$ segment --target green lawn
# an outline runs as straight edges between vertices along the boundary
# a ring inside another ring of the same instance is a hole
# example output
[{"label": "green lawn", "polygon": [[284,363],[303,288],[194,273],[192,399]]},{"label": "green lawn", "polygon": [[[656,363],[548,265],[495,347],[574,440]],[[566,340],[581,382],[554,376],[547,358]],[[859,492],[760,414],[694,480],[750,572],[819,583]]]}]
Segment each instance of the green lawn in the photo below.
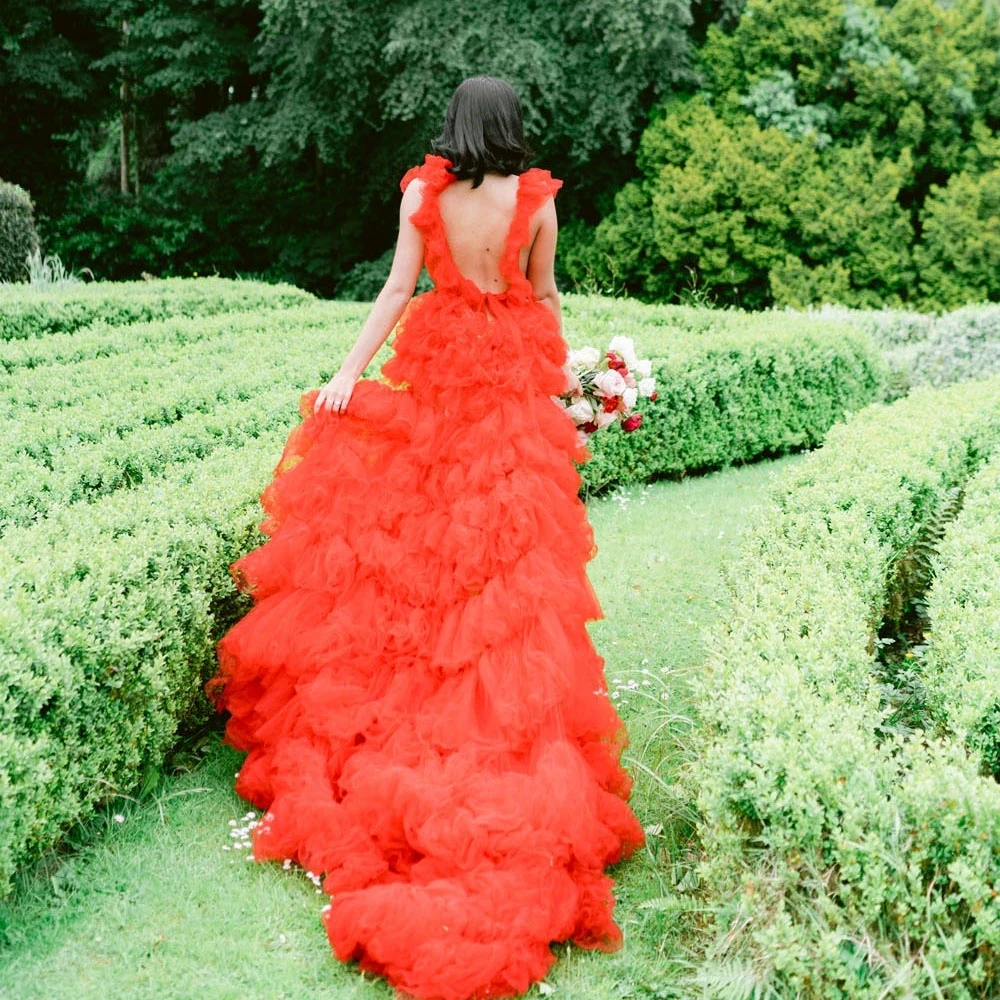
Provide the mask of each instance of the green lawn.
[{"label": "green lawn", "polygon": [[[326,899],[301,871],[247,861],[248,851],[230,846],[250,807],[231,791],[241,756],[219,742],[219,727],[172,757],[173,773],[144,795],[108,805],[69,838],[76,848],[49,859],[20,881],[16,894],[0,907],[0,997],[21,1000],[309,1000],[391,997],[389,988],[334,960],[318,915]],[[690,724],[685,679],[701,658],[701,630],[719,613],[719,568],[731,552],[749,508],[759,500],[773,472],[792,458],[675,482],[636,487],[589,503],[600,552],[589,568],[607,617],[591,626],[595,642],[606,658],[609,686],[633,737],[626,759],[637,780],[632,803],[649,833],[647,850],[617,868],[618,919],[625,933],[626,947],[611,956],[558,946],[559,960],[539,992],[575,1000],[677,997],[690,964],[676,927],[687,867],[683,841],[690,817],[672,785]]]}]

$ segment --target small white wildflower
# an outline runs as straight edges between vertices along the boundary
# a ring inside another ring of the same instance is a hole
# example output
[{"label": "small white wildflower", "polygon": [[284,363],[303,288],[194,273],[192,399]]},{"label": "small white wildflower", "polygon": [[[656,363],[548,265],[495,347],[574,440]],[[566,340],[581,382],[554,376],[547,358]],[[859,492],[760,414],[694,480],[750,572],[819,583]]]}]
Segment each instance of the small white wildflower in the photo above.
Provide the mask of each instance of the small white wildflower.
[{"label": "small white wildflower", "polygon": [[123,823],[125,820],[125,816],[120,813],[116,813],[113,817],[114,821],[118,823]]}]

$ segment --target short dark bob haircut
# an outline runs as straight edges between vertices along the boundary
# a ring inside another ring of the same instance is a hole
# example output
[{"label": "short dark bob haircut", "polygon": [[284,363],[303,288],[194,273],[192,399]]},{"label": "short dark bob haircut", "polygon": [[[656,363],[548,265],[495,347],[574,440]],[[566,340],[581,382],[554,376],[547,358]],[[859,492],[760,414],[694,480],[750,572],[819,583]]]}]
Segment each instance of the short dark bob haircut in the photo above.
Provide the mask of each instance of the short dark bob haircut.
[{"label": "short dark bob haircut", "polygon": [[441,135],[432,141],[432,151],[452,161],[451,171],[459,180],[473,178],[473,188],[480,186],[487,171],[504,175],[524,173],[532,153],[525,143],[520,102],[514,89],[504,80],[488,76],[476,76],[464,80],[456,89],[449,103]]}]

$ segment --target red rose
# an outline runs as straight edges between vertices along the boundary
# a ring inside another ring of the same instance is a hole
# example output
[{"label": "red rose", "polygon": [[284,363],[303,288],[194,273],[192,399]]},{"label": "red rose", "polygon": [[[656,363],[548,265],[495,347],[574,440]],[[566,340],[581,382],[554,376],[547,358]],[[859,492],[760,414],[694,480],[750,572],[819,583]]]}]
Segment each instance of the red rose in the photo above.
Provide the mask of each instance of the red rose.
[{"label": "red rose", "polygon": [[622,430],[627,433],[633,432],[641,426],[642,420],[642,413],[634,413],[622,422]]},{"label": "red rose", "polygon": [[648,398],[652,401],[654,401],[658,398],[658,394],[655,390],[654,392],[652,392]]},{"label": "red rose", "polygon": [[592,421],[581,425],[580,429],[589,434],[595,432],[598,428],[597,423]]},{"label": "red rose", "polygon": [[618,409],[619,397],[610,397],[604,400],[603,407],[604,411],[610,413],[615,411]]}]

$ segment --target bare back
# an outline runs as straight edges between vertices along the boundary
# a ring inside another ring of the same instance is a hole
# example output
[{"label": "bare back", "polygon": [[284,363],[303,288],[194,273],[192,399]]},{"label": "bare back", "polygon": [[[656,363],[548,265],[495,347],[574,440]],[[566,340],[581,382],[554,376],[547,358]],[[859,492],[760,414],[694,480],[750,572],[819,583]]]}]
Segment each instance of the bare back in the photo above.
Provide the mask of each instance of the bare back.
[{"label": "bare back", "polygon": [[[509,286],[500,269],[500,263],[508,233],[515,214],[519,177],[515,175],[486,174],[481,185],[473,190],[471,180],[456,180],[440,193],[439,206],[452,259],[461,273],[485,292],[502,292]],[[521,250],[519,265],[523,273],[526,267],[530,250],[530,244]]]}]

